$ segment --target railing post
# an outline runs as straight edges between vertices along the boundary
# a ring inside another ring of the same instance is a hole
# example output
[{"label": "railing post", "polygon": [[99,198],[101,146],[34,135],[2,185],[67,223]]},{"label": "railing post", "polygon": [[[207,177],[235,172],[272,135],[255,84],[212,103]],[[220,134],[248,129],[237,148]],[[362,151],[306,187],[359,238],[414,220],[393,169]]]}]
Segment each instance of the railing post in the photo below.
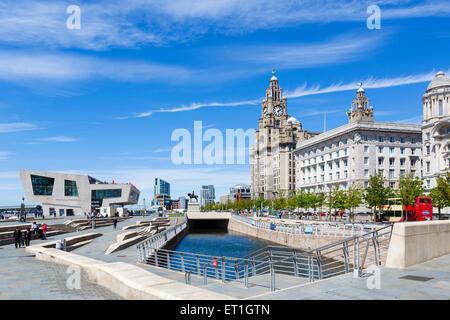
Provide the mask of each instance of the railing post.
[{"label": "railing post", "polygon": [[294,274],[297,278],[298,277],[298,273],[297,258],[296,253],[298,253],[294,250],[293,258]]},{"label": "railing post", "polygon": [[204,285],[207,285],[207,272],[206,270],[207,266],[206,264],[203,268],[203,281]]},{"label": "railing post", "polygon": [[249,262],[245,261],[244,266],[244,283],[246,288],[248,288],[248,263]]},{"label": "railing post", "polygon": [[225,283],[225,275],[226,277],[225,270],[225,259],[223,256],[221,259],[221,268],[222,278],[222,282]]},{"label": "railing post", "polygon": [[170,258],[170,253],[168,252],[166,252],[167,262],[167,268],[170,269],[171,269]]},{"label": "railing post", "polygon": [[318,272],[318,276],[320,281],[323,277],[323,273],[322,266],[321,256],[319,251],[316,252],[317,256]]},{"label": "railing post", "polygon": [[197,254],[196,259],[197,273],[199,276],[201,271],[200,268],[200,264],[199,257]]},{"label": "railing post", "polygon": [[272,259],[270,259],[270,270],[271,284],[270,282],[271,287],[271,291],[275,291],[275,275],[273,263]]},{"label": "railing post", "polygon": [[182,268],[182,272],[185,272],[184,258],[182,253],[180,253]]}]

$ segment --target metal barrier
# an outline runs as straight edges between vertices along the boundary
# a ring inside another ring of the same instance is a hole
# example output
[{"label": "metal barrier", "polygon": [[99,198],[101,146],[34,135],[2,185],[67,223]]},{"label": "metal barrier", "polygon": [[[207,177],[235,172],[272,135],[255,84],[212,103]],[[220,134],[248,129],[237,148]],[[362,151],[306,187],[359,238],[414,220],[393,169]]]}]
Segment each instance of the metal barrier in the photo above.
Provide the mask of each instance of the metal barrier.
[{"label": "metal barrier", "polygon": [[328,222],[324,221],[321,223],[298,221],[295,223],[291,223],[275,222],[270,220],[258,219],[252,219],[245,216],[232,214],[232,217],[236,219],[261,229],[271,230],[295,234],[309,234],[322,236],[347,237],[364,234],[368,232],[372,232],[379,228],[383,227],[383,225],[369,224],[361,224],[359,223],[351,224]]},{"label": "metal barrier", "polygon": [[[385,260],[392,230],[392,225],[388,225],[381,228],[364,234],[346,238],[311,250],[302,250],[284,247],[269,246],[256,251],[242,258],[222,257],[161,249],[159,245],[163,242],[161,238],[166,239],[163,234],[159,235],[160,239],[148,240],[140,245],[140,258],[142,262],[156,266],[185,273],[185,284],[191,284],[193,275],[203,280],[205,286],[208,282],[208,277],[226,283],[241,283],[247,288],[251,280],[260,275],[269,277],[270,283],[268,287],[272,291],[277,290],[277,275],[284,275],[303,278],[307,283],[354,271],[355,275],[362,276],[363,270],[369,264],[381,265]],[[260,282],[252,281],[252,285],[266,286]]]},{"label": "metal barrier", "polygon": [[164,245],[187,227],[187,219],[186,217],[182,223],[174,226],[145,240],[136,245],[138,252],[138,262],[145,263],[147,257],[153,254],[155,250],[160,248],[164,246]]}]

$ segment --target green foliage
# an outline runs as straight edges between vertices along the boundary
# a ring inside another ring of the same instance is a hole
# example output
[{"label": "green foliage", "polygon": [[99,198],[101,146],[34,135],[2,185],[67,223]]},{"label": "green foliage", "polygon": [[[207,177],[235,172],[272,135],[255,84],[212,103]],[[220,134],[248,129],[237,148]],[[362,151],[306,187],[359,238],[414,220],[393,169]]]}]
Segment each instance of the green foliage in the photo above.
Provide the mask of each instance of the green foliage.
[{"label": "green foliage", "polygon": [[[370,176],[368,186],[365,190],[364,199],[368,206],[381,209],[383,205],[389,198],[394,197],[395,193],[390,186],[385,186],[386,182],[382,174],[378,174]],[[376,216],[376,209],[374,212],[374,220],[376,221],[378,220]]]},{"label": "green foliage", "polygon": [[447,174],[445,178],[441,176],[437,177],[437,186],[430,192],[429,196],[433,198],[433,206],[438,208],[440,213],[440,209],[450,206],[450,172],[447,172]]},{"label": "green foliage", "polygon": [[401,175],[399,182],[399,188],[397,192],[399,199],[400,197],[404,206],[413,205],[415,202],[415,198],[422,196],[425,189],[422,179],[418,177],[415,177],[411,174],[407,175]]}]

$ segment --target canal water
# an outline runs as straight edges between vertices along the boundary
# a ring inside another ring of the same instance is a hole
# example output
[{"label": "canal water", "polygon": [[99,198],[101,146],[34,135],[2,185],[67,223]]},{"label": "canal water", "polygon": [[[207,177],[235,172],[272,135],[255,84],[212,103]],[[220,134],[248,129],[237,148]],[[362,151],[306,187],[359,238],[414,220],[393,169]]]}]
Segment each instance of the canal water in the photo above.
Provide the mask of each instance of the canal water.
[{"label": "canal water", "polygon": [[182,252],[186,252],[223,257],[227,257],[240,258],[269,245],[279,245],[272,242],[248,236],[223,229],[193,229],[184,237],[176,247],[174,251]]}]

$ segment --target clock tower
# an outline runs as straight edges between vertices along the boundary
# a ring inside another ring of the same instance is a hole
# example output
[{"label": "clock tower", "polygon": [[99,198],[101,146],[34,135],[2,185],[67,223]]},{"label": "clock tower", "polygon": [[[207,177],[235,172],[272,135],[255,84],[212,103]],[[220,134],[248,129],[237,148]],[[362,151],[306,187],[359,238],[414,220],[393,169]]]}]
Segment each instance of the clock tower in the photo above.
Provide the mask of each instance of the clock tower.
[{"label": "clock tower", "polygon": [[279,196],[287,196],[295,192],[295,162],[293,158],[293,152],[298,141],[302,141],[316,134],[302,130],[302,124],[294,118],[287,115],[287,100],[283,96],[282,89],[279,85],[275,70],[272,71],[273,75],[270,80],[269,86],[266,91],[266,96],[262,103],[261,112],[261,116],[259,119],[259,127],[255,132],[255,143],[250,152],[251,176],[251,188],[252,198],[257,198],[262,195],[266,199],[273,199]]}]

